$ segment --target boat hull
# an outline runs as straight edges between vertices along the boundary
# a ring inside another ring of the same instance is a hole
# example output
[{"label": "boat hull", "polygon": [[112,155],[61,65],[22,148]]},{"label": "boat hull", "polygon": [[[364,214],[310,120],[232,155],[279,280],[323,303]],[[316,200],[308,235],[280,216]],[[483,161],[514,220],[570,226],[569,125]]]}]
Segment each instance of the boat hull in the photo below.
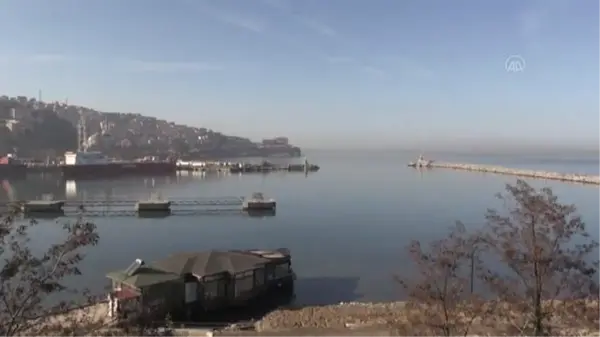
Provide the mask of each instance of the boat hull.
[{"label": "boat hull", "polygon": [[245,211],[274,211],[276,208],[276,203],[275,201],[253,200],[248,200],[243,203],[242,209]]},{"label": "boat hull", "polygon": [[64,165],[63,164],[60,168],[63,178],[68,179],[84,179],[105,178],[125,176],[150,176],[175,175],[177,167],[175,163],[162,162],[158,163],[154,162],[150,163],[145,163],[121,163],[99,164]]}]

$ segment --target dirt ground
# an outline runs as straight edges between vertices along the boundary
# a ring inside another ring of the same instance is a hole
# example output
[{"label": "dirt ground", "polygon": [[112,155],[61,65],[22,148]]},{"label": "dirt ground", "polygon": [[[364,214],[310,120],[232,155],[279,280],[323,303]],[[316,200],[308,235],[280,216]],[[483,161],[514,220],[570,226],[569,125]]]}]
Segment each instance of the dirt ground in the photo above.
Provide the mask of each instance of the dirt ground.
[{"label": "dirt ground", "polygon": [[392,336],[394,331],[389,327],[388,320],[405,305],[398,301],[397,303],[380,303],[376,304],[364,303],[341,303],[337,305],[278,309],[268,314],[254,325],[256,330],[250,331],[242,331],[234,329],[227,329],[216,333],[216,335],[237,336],[342,336]]},{"label": "dirt ground", "polygon": [[347,331],[358,330],[368,328],[375,326],[388,326],[393,321],[403,320],[402,312],[405,306],[404,302],[380,303],[365,303],[353,302],[351,303],[341,303],[337,305],[297,308],[281,309],[270,313],[257,323],[257,331],[265,331],[287,329],[339,329]]},{"label": "dirt ground", "polygon": [[[422,324],[424,315],[422,309],[409,308],[405,302],[375,303],[352,302],[333,305],[305,307],[289,307],[278,309],[267,314],[260,320],[255,322],[252,330],[243,330],[235,326],[219,331],[214,331],[215,336],[354,336],[440,335],[439,330],[432,329],[430,323]],[[600,336],[597,311],[590,311],[586,319],[576,316],[574,320],[556,322],[560,329],[556,329],[556,335],[595,336]],[[81,316],[89,321],[97,324],[106,325],[108,320],[106,304],[101,304],[83,309],[75,310],[68,315],[58,315],[50,320],[44,320],[46,324],[64,326],[70,323],[81,321]],[[514,330],[506,329],[506,322],[502,322],[492,315],[487,318],[475,321],[468,335],[484,336],[495,335],[522,335]],[[192,329],[178,329],[175,335],[188,336],[207,336],[208,329]],[[596,308],[597,304],[590,306]]]},{"label": "dirt ground", "polygon": [[331,328],[327,329],[309,328],[302,328],[286,330],[254,332],[225,332],[214,334],[221,336],[396,336],[396,334],[391,330],[385,327],[374,327],[370,328],[364,328],[356,330],[340,329],[335,329]]},{"label": "dirt ground", "polygon": [[[351,302],[325,306],[281,309],[269,313],[260,321],[255,324],[257,332],[256,336],[292,336],[299,337],[318,336],[329,337],[346,336],[350,337],[375,336],[393,336],[406,335],[406,331],[413,331],[407,317],[406,302],[374,303]],[[558,320],[553,325],[558,335],[575,336],[591,336],[600,337],[600,330],[597,325],[586,328],[582,325]],[[500,332],[498,324],[502,325],[495,316],[490,322],[481,321],[472,325],[470,330],[470,336],[492,336]],[[253,336],[250,334],[231,334],[232,337]],[[401,333],[402,329],[408,329]],[[280,334],[284,331],[288,334]]]}]

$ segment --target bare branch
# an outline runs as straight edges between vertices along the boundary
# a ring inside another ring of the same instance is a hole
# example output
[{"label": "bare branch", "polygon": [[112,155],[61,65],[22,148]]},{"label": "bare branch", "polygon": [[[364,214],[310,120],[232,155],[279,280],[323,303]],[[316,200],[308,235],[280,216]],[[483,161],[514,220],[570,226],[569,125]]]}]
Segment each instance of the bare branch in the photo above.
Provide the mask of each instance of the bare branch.
[{"label": "bare branch", "polygon": [[474,321],[482,316],[489,310],[489,306],[483,305],[482,298],[475,293],[473,284],[476,271],[482,268],[480,259],[477,255],[477,248],[480,242],[474,237],[468,235],[463,223],[457,223],[446,239],[432,242],[425,251],[419,242],[413,241],[408,249],[417,269],[418,278],[410,280],[399,276],[397,279],[407,292],[410,299],[410,306],[419,308],[419,316],[412,318],[422,320],[418,323],[431,327],[436,334],[442,334],[446,336],[467,335]]},{"label": "bare branch", "polygon": [[[30,241],[29,230],[37,225],[37,221],[24,221],[15,214],[11,213],[5,215],[0,223],[0,255],[2,259],[0,266],[0,335],[6,336],[25,335],[126,335],[129,330],[136,335],[165,335],[170,330],[160,329],[154,325],[144,321],[126,322],[120,326],[114,326],[108,316],[108,305],[85,289],[78,289],[68,286],[69,280],[72,285],[81,272],[78,267],[85,257],[84,250],[96,245],[99,240],[95,225],[80,218],[75,223],[67,223],[63,226],[64,236],[62,241],[51,245],[44,253],[37,254],[29,247]],[[68,299],[57,303],[57,295]]]},{"label": "bare branch", "polygon": [[[562,204],[548,187],[537,191],[522,180],[518,180],[516,185],[507,185],[505,194],[498,195],[505,206],[504,212],[489,209],[486,215],[487,223],[485,238],[486,249],[509,268],[509,273],[490,275],[484,279],[490,287],[504,302],[511,304],[508,311],[520,320],[513,325],[519,326],[519,333],[542,335],[553,333],[554,319],[560,314],[564,314],[574,301],[593,301],[597,299],[597,262],[590,262],[589,257],[592,252],[597,251],[598,243],[590,238],[585,229],[585,224],[577,214],[575,206]],[[587,304],[578,308],[588,308]]]}]

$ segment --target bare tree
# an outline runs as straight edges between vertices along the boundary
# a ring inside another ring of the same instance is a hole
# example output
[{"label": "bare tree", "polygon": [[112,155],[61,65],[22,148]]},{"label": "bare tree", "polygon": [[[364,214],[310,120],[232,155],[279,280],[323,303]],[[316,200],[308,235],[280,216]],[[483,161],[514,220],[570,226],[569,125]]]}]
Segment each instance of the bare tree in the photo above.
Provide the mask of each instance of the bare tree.
[{"label": "bare tree", "polygon": [[[36,220],[25,221],[16,213],[5,213],[0,223],[0,270],[0,336],[29,335],[98,335],[119,335],[167,336],[173,334],[170,320],[157,324],[149,318],[154,316],[144,307],[138,312],[131,314],[138,319],[122,322],[118,325],[108,317],[108,306],[102,299],[91,295],[87,289],[79,289],[66,285],[76,283],[74,278],[81,274],[79,267],[85,256],[84,250],[97,244],[99,240],[95,225],[80,218],[76,222],[63,224],[64,236],[62,241],[52,245],[42,253],[37,253],[31,246],[30,230],[39,224]],[[59,302],[57,296],[66,299]]]},{"label": "bare tree", "polygon": [[462,223],[457,223],[446,238],[430,243],[428,249],[423,249],[418,241],[413,241],[409,247],[409,252],[417,270],[417,277],[410,280],[401,277],[397,278],[400,283],[408,293],[409,299],[407,311],[415,314],[410,317],[411,322],[420,324],[431,329],[433,334],[442,334],[446,336],[467,335],[473,323],[491,309],[474,290],[474,280],[476,272],[482,267],[477,254],[477,242],[474,237],[470,236]]},{"label": "bare tree", "polygon": [[[30,229],[38,224],[35,220],[28,221],[17,218],[17,214],[6,214],[0,224],[0,256],[3,260],[0,271],[0,335],[10,336],[22,334],[49,335],[52,329],[58,325],[67,326],[66,321],[60,322],[56,321],[56,314],[61,313],[75,306],[91,304],[90,299],[85,292],[73,288],[66,285],[65,281],[72,276],[80,275],[79,264],[84,258],[82,251],[84,247],[96,245],[99,237],[93,224],[79,220],[73,223],[68,223],[63,226],[65,237],[63,241],[52,245],[44,253],[36,254],[30,246]],[[60,294],[68,294],[72,298],[83,295],[84,299],[52,303],[51,297]]]},{"label": "bare tree", "polygon": [[506,185],[506,193],[497,195],[504,203],[506,210],[503,214],[495,210],[488,210],[486,215],[487,223],[487,232],[483,238],[490,253],[509,270],[486,274],[486,282],[508,308],[503,312],[511,314],[511,319],[521,334],[545,335],[552,333],[553,319],[571,309],[577,308],[579,316],[585,308],[597,309],[597,305],[590,305],[590,300],[597,300],[598,291],[597,272],[597,262],[590,262],[588,255],[598,249],[598,243],[590,238],[581,219],[576,213],[575,205],[560,204],[550,188],[536,190],[522,180],[518,180],[516,185]]}]

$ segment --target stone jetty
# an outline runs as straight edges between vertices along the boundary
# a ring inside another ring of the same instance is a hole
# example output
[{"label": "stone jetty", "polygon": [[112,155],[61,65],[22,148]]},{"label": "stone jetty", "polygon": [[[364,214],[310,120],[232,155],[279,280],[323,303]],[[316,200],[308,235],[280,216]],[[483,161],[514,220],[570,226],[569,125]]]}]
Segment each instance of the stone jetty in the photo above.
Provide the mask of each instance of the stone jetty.
[{"label": "stone jetty", "polygon": [[430,162],[429,167],[436,168],[446,168],[458,170],[474,171],[488,173],[501,174],[552,180],[556,180],[579,183],[600,185],[600,176],[596,175],[551,172],[545,171],[518,169],[514,169],[496,166],[459,163]]}]

